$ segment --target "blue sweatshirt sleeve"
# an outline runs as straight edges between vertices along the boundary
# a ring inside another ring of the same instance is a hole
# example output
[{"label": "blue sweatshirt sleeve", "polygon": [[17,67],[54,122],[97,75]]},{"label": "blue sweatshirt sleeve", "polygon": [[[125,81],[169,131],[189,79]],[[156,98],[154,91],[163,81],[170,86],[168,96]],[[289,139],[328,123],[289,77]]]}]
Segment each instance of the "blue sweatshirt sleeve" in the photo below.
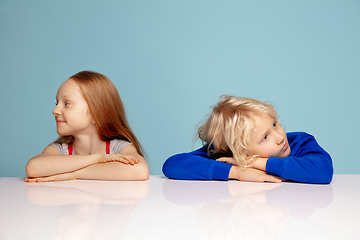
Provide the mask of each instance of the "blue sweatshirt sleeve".
[{"label": "blue sweatshirt sleeve", "polygon": [[232,165],[225,163],[217,161],[208,157],[206,151],[204,147],[192,152],[179,154],[172,156],[166,160],[163,166],[163,172],[166,177],[175,179],[184,180],[228,180],[228,176]]},{"label": "blue sweatshirt sleeve", "polygon": [[287,135],[291,152],[289,156],[284,158],[272,157],[269,158],[266,165],[266,173],[278,176],[284,179],[298,182],[309,183],[327,184],[332,181],[333,173],[333,169],[332,160],[329,154],[324,149],[320,147],[313,136],[302,132],[295,133],[288,133]]}]

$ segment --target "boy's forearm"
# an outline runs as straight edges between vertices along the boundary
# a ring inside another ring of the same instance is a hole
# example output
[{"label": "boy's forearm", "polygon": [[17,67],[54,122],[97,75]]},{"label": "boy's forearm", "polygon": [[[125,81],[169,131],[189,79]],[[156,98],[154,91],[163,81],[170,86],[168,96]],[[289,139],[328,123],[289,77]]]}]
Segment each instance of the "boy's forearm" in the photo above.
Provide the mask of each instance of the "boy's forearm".
[{"label": "boy's forearm", "polygon": [[283,158],[271,158],[268,162],[267,171],[269,174],[273,174],[285,179],[294,181],[299,182],[308,183],[327,184],[331,182],[333,174],[333,169],[331,159],[323,159],[320,157],[312,155],[313,156],[299,157],[287,157],[285,162]]},{"label": "boy's forearm", "polygon": [[238,166],[232,166],[229,173],[229,179],[236,179],[240,181],[259,182],[269,182],[280,183],[281,179],[275,176],[267,174],[266,172],[261,170],[249,167],[249,168],[242,169]]},{"label": "boy's forearm", "polygon": [[266,171],[266,165],[268,158],[257,158],[257,159],[253,161],[253,162],[250,166],[250,167],[264,171]]}]

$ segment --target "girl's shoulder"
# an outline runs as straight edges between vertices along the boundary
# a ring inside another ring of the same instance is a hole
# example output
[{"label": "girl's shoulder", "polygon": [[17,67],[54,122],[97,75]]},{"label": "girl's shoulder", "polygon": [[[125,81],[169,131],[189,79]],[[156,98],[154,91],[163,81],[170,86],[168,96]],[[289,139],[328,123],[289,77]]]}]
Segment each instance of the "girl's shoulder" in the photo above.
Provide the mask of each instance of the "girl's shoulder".
[{"label": "girl's shoulder", "polygon": [[[110,154],[120,153],[125,147],[133,144],[128,141],[120,139],[112,139],[114,140],[110,140]],[[69,149],[68,151],[69,144],[67,143],[58,143],[54,142],[54,143],[49,144],[53,146],[58,150],[60,155],[69,155]]]},{"label": "girl's shoulder", "polygon": [[126,146],[131,145],[132,145],[132,143],[128,141],[120,139],[112,139],[114,140],[110,140],[110,154],[113,154],[120,153]]},{"label": "girl's shoulder", "polygon": [[60,156],[61,155],[69,155],[68,146],[70,145],[67,143],[58,143],[54,142],[54,143],[49,144],[53,146],[59,151]]}]

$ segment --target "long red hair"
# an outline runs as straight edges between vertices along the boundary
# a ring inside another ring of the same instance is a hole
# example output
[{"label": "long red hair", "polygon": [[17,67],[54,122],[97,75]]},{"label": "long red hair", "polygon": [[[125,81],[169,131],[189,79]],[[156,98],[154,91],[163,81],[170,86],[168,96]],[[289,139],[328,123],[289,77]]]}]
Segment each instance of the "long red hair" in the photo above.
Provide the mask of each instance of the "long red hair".
[{"label": "long red hair", "polygon": [[[96,124],[98,133],[101,140],[106,141],[117,139],[125,140],[131,142],[135,147],[140,155],[144,157],[144,152],[142,147],[131,129],[127,120],[124,107],[119,94],[114,84],[105,75],[91,71],[81,71],[70,77],[72,79],[78,84],[81,90],[82,94],[88,105],[91,116],[93,117]],[[73,141],[73,136],[62,136],[55,142],[62,143],[68,143]]]}]

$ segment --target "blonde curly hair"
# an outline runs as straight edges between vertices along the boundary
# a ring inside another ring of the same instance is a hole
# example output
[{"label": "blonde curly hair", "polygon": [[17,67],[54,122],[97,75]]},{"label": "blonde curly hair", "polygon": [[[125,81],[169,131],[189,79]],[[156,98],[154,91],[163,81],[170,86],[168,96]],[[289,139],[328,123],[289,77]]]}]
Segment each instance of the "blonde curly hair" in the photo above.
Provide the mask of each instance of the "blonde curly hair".
[{"label": "blonde curly hair", "polygon": [[208,156],[215,158],[219,158],[220,156],[233,157],[239,166],[244,167],[248,166],[253,161],[256,156],[253,155],[251,150],[250,145],[254,132],[255,116],[259,116],[268,115],[276,121],[278,121],[277,113],[273,105],[267,102],[263,102],[255,99],[223,95],[215,106],[212,107],[212,110],[205,124],[199,127],[197,133],[197,138],[201,139],[204,145],[208,145]]}]

